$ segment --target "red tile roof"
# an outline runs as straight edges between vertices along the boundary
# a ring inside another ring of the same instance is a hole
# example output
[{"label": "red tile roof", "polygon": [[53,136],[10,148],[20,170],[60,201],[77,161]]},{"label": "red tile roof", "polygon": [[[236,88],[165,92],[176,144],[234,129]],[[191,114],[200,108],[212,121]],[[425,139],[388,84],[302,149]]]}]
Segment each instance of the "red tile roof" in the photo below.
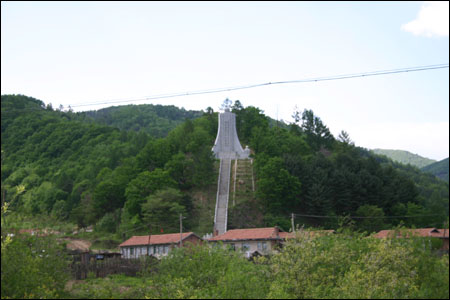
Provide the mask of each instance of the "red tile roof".
[{"label": "red tile roof", "polygon": [[207,241],[226,241],[247,240],[251,240],[274,239],[280,239],[279,231],[278,227],[272,227],[268,228],[263,228],[241,229],[236,229],[230,230],[221,235],[215,236]]},{"label": "red tile roof", "polygon": [[375,238],[399,237],[403,236],[408,237],[416,236],[423,237],[427,237],[431,236],[432,237],[449,238],[449,230],[447,229],[425,228],[420,228],[418,229],[404,229],[399,231],[395,230],[383,230],[374,235]]},{"label": "red tile roof", "polygon": [[[152,236],[146,235],[148,236],[134,236],[129,239],[118,246],[121,247],[126,246],[145,245],[164,244],[168,244],[179,243],[180,239],[180,235],[179,233],[175,233],[173,234],[151,235]],[[184,240],[190,236],[193,235],[200,239],[198,236],[197,236],[192,232],[182,233],[182,239]]]},{"label": "red tile roof", "polygon": [[440,232],[432,232],[432,236],[434,237],[449,238],[449,229],[436,229]]}]

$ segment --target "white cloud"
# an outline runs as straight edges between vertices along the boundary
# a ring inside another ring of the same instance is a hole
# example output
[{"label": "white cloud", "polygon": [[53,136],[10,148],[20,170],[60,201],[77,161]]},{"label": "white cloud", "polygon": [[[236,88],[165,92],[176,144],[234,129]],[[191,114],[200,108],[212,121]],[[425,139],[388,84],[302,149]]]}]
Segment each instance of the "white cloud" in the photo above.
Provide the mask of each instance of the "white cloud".
[{"label": "white cloud", "polygon": [[415,35],[430,37],[437,36],[449,36],[449,1],[430,1],[423,4],[416,19],[408,23],[402,25],[402,29]]}]

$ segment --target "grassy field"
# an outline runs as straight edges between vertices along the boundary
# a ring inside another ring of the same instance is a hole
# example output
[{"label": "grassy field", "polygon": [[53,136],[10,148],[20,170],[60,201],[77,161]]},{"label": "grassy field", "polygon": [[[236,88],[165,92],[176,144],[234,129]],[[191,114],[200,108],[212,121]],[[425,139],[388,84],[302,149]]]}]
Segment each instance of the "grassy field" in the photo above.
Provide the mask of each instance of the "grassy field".
[{"label": "grassy field", "polygon": [[110,299],[112,298],[125,299],[144,298],[151,288],[149,279],[142,277],[133,277],[122,275],[110,275],[104,278],[96,278],[93,274],[85,280],[70,280],[66,285],[64,298],[71,299]]}]

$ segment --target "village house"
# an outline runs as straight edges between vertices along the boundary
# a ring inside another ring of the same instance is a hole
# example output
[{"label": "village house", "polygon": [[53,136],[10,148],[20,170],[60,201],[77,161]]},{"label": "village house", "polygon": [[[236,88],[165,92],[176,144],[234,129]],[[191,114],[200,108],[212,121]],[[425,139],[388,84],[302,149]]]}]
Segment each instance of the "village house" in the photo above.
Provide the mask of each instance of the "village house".
[{"label": "village house", "polygon": [[212,243],[213,245],[222,242],[223,246],[230,249],[243,251],[246,257],[248,258],[255,255],[267,255],[273,253],[288,239],[297,237],[298,238],[311,238],[335,233],[335,230],[321,230],[311,231],[301,230],[294,233],[290,232],[285,232],[276,226],[275,227],[246,229],[236,229],[230,230],[221,235],[208,239],[208,242]]},{"label": "village house", "polygon": [[[140,236],[134,236],[119,245],[122,258],[126,258],[129,259],[152,255],[158,258],[165,256],[175,247],[179,247],[180,243],[180,233],[175,233],[173,234],[152,235]],[[189,243],[194,244],[200,243],[203,240],[192,232],[182,233],[182,244],[184,245]]]},{"label": "village house", "polygon": [[275,226],[276,227],[263,228],[241,229],[236,229],[230,230],[220,235],[213,237],[208,240],[212,245],[216,245],[220,242],[222,242],[224,246],[233,250],[239,250],[244,252],[247,258],[251,256],[257,252],[262,255],[266,255],[271,253],[276,249],[277,245],[280,245],[284,238],[279,233],[285,233]]},{"label": "village house", "polygon": [[449,229],[425,228],[420,228],[418,229],[412,229],[390,230],[383,230],[374,235],[373,237],[378,238],[404,238],[416,236],[419,237],[433,237],[438,238],[443,240],[443,244],[440,250],[449,251]]}]

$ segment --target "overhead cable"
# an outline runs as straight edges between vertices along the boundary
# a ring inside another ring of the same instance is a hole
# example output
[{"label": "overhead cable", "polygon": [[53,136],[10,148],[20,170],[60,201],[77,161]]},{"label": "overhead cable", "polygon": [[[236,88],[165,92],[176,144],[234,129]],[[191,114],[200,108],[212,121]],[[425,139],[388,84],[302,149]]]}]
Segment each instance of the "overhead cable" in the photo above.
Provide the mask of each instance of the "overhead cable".
[{"label": "overhead cable", "polygon": [[347,217],[353,219],[375,219],[394,218],[410,218],[427,217],[438,216],[442,216],[442,214],[438,214],[420,215],[398,216],[372,216],[374,217],[368,216],[364,217],[354,216],[327,216],[311,215],[297,214],[293,214],[297,217],[301,217],[320,218],[343,218]]},{"label": "overhead cable", "polygon": [[387,70],[376,71],[361,73],[338,75],[333,76],[312,78],[296,80],[282,81],[270,82],[237,86],[220,88],[184,92],[163,94],[131,99],[122,99],[103,101],[89,102],[76,105],[71,105],[72,108],[77,107],[89,106],[107,104],[122,103],[140,101],[151,100],[184,96],[188,96],[204,94],[215,93],[260,87],[264,86],[284,84],[302,83],[326,81],[364,77],[392,74],[421,71],[448,68],[450,64],[446,63],[446,64],[431,65]]}]

